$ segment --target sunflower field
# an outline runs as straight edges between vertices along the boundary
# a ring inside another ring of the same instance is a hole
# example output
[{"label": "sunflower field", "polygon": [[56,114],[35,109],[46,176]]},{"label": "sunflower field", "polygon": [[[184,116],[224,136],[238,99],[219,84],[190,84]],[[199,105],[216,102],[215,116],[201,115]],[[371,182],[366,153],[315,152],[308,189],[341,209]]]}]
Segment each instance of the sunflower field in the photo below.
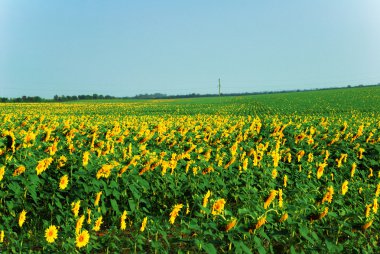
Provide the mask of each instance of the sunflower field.
[{"label": "sunflower field", "polygon": [[103,103],[0,103],[0,251],[12,253],[49,253],[53,252],[70,253],[199,253],[335,253],[347,250],[354,252],[380,252],[380,220],[379,202],[380,190],[380,89],[375,87],[312,92],[234,97]]}]

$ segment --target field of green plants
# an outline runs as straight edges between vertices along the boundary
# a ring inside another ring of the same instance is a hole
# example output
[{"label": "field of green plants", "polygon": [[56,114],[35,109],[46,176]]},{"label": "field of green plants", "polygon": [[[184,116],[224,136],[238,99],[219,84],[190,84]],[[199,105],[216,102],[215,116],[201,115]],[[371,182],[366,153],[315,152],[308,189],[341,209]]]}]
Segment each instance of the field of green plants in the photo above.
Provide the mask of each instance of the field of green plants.
[{"label": "field of green plants", "polygon": [[70,103],[0,103],[0,251],[12,253],[144,253],[299,253],[380,252],[380,224],[378,199],[380,194],[380,87],[371,87],[249,96],[166,100]]}]

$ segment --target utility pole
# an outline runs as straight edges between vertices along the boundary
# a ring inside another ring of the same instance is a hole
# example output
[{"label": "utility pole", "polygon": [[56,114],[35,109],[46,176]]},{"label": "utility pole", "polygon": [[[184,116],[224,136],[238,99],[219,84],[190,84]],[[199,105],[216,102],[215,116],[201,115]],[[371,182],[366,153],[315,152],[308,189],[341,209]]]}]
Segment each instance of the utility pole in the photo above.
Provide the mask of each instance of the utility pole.
[{"label": "utility pole", "polygon": [[218,81],[219,81],[219,87],[218,85],[219,89],[219,96],[221,96],[221,84],[220,77]]}]

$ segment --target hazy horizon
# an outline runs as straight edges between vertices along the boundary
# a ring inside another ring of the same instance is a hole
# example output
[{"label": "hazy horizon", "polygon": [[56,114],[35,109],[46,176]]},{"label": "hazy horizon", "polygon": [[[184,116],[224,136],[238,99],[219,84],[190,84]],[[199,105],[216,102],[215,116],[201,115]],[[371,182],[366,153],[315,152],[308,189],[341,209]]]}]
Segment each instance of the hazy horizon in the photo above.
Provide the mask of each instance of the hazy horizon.
[{"label": "hazy horizon", "polygon": [[298,0],[290,2],[230,1],[190,2],[162,1],[156,2],[106,1],[42,1],[2,0],[0,4],[0,91],[0,97],[38,96],[49,99],[56,95],[100,94],[121,97],[147,93],[180,94],[217,94],[219,77],[222,81],[222,93],[235,93],[306,89],[376,84],[380,82],[380,34],[377,29],[380,25],[380,2],[374,0],[358,1],[348,0],[308,2]]}]

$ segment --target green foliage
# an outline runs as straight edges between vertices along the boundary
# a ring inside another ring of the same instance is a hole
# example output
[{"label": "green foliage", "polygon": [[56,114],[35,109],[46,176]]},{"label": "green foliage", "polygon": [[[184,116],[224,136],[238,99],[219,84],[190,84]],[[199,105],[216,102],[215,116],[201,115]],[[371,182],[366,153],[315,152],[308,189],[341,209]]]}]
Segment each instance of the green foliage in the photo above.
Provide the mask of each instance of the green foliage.
[{"label": "green foliage", "polygon": [[[133,252],[278,253],[337,253],[347,249],[359,252],[379,252],[378,242],[380,223],[377,217],[377,200],[380,193],[380,167],[379,104],[373,103],[379,96],[379,88],[355,88],[337,92],[333,90],[301,93],[219,98],[148,101],[139,103],[33,104],[1,104],[0,150],[0,231],[5,233],[0,248],[1,252],[45,252],[128,253]],[[58,238],[52,243],[47,242],[44,231],[51,225],[58,226]],[[83,248],[77,248],[77,234],[87,229],[91,237]],[[20,214],[25,209],[26,221],[20,226]],[[103,220],[98,231],[95,226],[96,221],[101,215]],[[80,206],[77,217],[72,207],[79,201]],[[84,216],[83,226],[78,230],[78,219]],[[67,187],[61,187],[64,175],[68,180]],[[343,193],[344,181],[348,181],[348,191]],[[329,196],[330,187],[334,192]]]}]

